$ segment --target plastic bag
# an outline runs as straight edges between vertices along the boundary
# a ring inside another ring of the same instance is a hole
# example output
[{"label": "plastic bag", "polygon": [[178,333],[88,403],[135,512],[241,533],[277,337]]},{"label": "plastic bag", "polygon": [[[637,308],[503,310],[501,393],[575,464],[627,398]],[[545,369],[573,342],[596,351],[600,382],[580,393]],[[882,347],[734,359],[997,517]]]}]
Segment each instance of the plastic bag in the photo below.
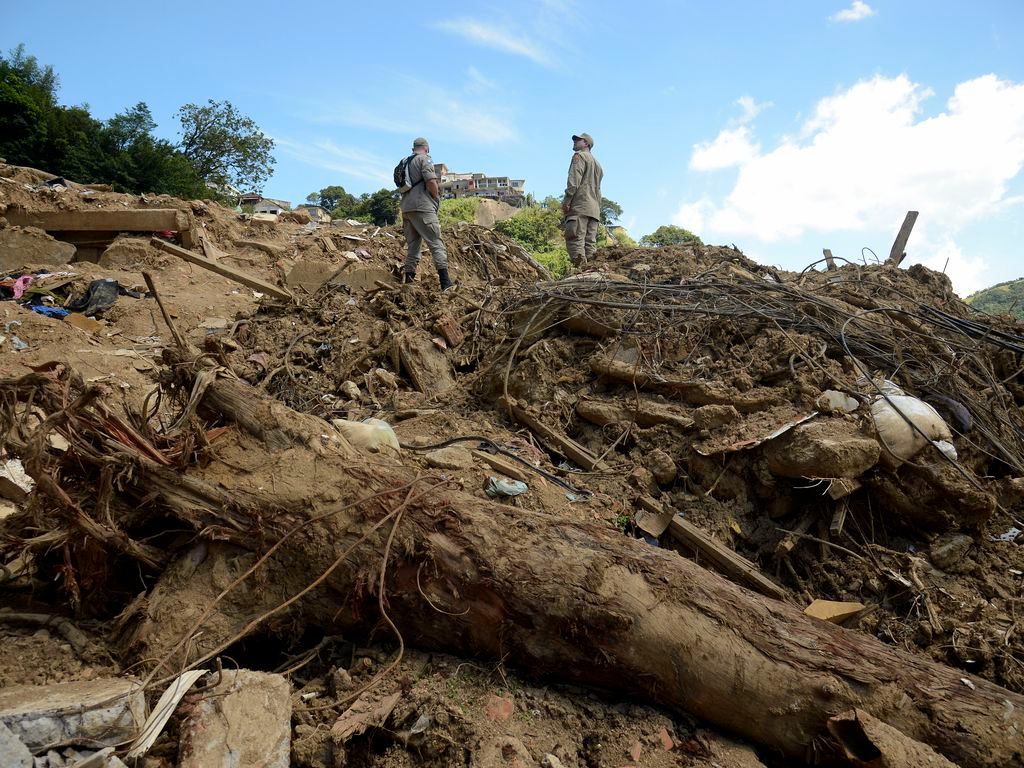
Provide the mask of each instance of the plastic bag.
[{"label": "plastic bag", "polygon": [[[950,447],[942,451],[948,456],[952,445],[952,435],[949,427],[933,407],[915,397],[904,395],[890,395],[888,399],[877,397],[870,408],[881,443],[897,458],[906,460],[912,457],[930,442],[944,441]],[[901,413],[916,425],[920,432],[911,427],[903,417]]]},{"label": "plastic bag", "polygon": [[341,432],[348,442],[358,449],[374,452],[380,452],[384,450],[392,450],[396,453],[400,453],[401,449],[396,435],[390,424],[380,419],[371,418],[361,422],[338,419],[332,420],[332,424]]}]

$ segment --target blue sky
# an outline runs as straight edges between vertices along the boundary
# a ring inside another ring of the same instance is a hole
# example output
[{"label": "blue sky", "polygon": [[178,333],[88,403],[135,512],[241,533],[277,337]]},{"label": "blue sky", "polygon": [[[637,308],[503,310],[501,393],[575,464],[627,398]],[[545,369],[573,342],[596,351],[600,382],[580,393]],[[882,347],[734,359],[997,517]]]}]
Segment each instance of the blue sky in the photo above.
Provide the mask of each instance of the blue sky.
[{"label": "blue sky", "polygon": [[175,110],[184,103],[228,99],[276,140],[277,167],[264,193],[297,203],[314,190],[336,183],[357,194],[390,185],[390,170],[420,133],[430,138],[433,158],[453,169],[523,177],[538,198],[562,191],[574,132],[589,131],[605,173],[604,194],[624,207],[623,221],[636,238],[667,222],[683,225],[712,243],[733,243],[758,260],[798,270],[820,257],[822,246],[841,257],[860,261],[865,245],[884,258],[908,208],[922,212],[907,250],[911,259],[948,272],[960,294],[1024,275],[1024,54],[1024,3],[1014,0],[828,0],[614,1],[534,0],[464,3],[246,3],[166,4],[0,0],[0,49],[20,44],[59,73],[63,103],[87,103],[96,117],[107,118],[142,100],[150,106],[164,138],[176,138]]}]

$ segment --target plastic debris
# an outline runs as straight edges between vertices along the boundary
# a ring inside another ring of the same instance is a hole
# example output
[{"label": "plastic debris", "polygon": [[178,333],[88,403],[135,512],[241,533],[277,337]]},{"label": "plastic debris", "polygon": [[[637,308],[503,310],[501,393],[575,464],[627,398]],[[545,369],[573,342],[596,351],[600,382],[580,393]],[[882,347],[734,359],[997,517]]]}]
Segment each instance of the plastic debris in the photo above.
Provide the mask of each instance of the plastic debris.
[{"label": "plastic debris", "polygon": [[520,495],[528,490],[527,484],[521,481],[489,476],[484,487],[485,492],[489,497],[494,498],[499,496],[512,497]]}]

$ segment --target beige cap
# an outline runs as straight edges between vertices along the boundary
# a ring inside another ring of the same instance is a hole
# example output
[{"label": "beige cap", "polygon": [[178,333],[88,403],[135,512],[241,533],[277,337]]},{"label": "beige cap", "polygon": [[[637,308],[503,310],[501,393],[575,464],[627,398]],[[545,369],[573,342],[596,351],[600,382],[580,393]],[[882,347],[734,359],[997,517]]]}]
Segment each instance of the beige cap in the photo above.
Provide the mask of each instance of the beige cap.
[{"label": "beige cap", "polygon": [[587,142],[590,148],[593,148],[594,144],[594,140],[589,134],[585,133],[578,134],[574,134],[572,137],[574,141],[581,139]]},{"label": "beige cap", "polygon": [[414,138],[413,144],[413,148],[419,147],[421,146],[425,147],[429,147],[429,143],[427,139],[422,137]]}]

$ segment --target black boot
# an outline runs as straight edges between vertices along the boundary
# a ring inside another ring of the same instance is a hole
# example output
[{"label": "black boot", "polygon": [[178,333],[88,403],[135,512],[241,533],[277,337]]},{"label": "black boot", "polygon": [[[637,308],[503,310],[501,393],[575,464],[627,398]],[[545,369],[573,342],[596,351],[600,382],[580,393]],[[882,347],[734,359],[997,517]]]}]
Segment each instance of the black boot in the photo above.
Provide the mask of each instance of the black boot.
[{"label": "black boot", "polygon": [[440,268],[437,270],[442,293],[454,285],[450,279],[447,268]]},{"label": "black boot", "polygon": [[415,271],[406,271],[403,273],[402,282],[404,284],[410,284],[415,282],[416,275]]}]

